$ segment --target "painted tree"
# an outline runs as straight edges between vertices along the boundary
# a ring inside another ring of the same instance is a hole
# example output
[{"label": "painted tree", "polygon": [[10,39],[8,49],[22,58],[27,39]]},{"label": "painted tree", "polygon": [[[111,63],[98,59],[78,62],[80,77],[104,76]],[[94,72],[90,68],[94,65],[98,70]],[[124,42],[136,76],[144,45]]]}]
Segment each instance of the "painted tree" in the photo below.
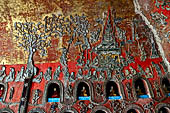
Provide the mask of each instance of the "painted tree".
[{"label": "painted tree", "polygon": [[36,24],[37,23],[30,22],[20,23],[22,22],[17,22],[14,24],[15,30],[16,32],[14,33],[15,35],[16,40],[18,41],[19,47],[25,48],[23,49],[28,52],[28,56],[27,67],[26,72],[24,76],[25,76],[24,85],[22,95],[20,101],[19,107],[18,109],[18,113],[26,113],[28,104],[30,89],[31,89],[32,79],[35,74],[36,76],[37,70],[38,69],[34,66],[33,57],[36,51],[39,50],[41,55],[41,56],[45,56],[47,54],[46,50],[50,45],[50,39],[51,33],[45,31],[45,25],[41,23],[40,22]]},{"label": "painted tree", "polygon": [[78,14],[67,16],[69,17],[64,17],[63,15],[59,14],[58,15],[52,14],[52,16],[46,16],[44,20],[45,22],[45,32],[49,32],[50,31],[52,36],[54,36],[60,38],[64,36],[70,37],[69,38],[68,45],[65,45],[68,47],[63,47],[62,55],[61,56],[60,63],[61,63],[63,67],[63,71],[66,78],[68,78],[69,77],[67,65],[67,54],[69,50],[71,43],[72,45],[74,41],[76,41],[75,46],[79,46],[81,53],[81,50],[82,46],[86,46],[87,49],[91,48],[88,40],[89,32],[90,25],[85,15],[82,14],[80,17]]},{"label": "painted tree", "polygon": [[[45,22],[45,31],[48,32],[50,31],[55,37],[63,37],[64,35],[70,37],[70,40],[68,42],[68,47],[65,49],[69,50],[70,46],[70,44],[74,41],[72,40],[76,40],[76,45],[80,45],[83,44],[90,48],[90,45],[88,41],[88,36],[90,25],[85,15],[83,13],[80,17],[78,14],[68,16],[67,18],[64,17],[60,14],[56,15],[54,14],[53,13],[51,17],[47,16],[46,16],[44,20]],[[83,39],[83,42],[79,41],[82,39]]]},{"label": "painted tree", "polygon": [[46,50],[50,45],[50,38],[49,38],[51,34],[50,32],[45,32],[45,28],[44,24],[40,23],[27,22],[23,23],[19,22],[15,22],[14,26],[15,28],[15,37],[18,42],[19,47],[22,47],[24,50],[28,52],[27,71],[28,70],[29,70],[33,73],[35,73],[34,70],[33,57],[35,52],[38,50],[40,51],[40,55],[43,56],[47,55],[47,51]]}]

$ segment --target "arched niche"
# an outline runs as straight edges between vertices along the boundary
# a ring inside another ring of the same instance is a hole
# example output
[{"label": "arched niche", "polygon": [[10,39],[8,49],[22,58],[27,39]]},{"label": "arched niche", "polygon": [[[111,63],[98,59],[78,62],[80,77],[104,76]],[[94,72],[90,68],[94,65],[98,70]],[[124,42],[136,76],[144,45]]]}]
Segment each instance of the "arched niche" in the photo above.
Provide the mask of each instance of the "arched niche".
[{"label": "arched niche", "polygon": [[170,113],[170,109],[167,107],[163,107],[159,109],[158,112],[159,113]]},{"label": "arched niche", "polygon": [[144,110],[139,106],[135,104],[132,104],[128,106],[123,110],[123,113],[144,113]]},{"label": "arched niche", "polygon": [[91,82],[86,80],[80,80],[76,81],[73,94],[74,94],[74,98],[75,100],[73,101],[82,100],[93,100],[93,87]]},{"label": "arched niche", "polygon": [[4,102],[3,101],[5,100],[7,91],[7,83],[2,83],[1,81],[0,86],[0,101]]},{"label": "arched niche", "polygon": [[0,113],[15,113],[9,108],[2,108],[4,109],[0,109]]},{"label": "arched niche", "polygon": [[170,96],[170,82],[168,78],[169,77],[163,77],[161,81],[161,86],[163,91],[166,96]]},{"label": "arched niche", "polygon": [[63,84],[58,80],[53,80],[49,82],[48,82],[46,86],[45,87],[43,101],[44,105],[46,102],[63,102]]},{"label": "arched niche", "polygon": [[45,111],[43,109],[39,108],[35,108],[30,111],[28,112],[31,113],[45,113]]},{"label": "arched niche", "polygon": [[[80,82],[77,88],[77,99],[80,100],[87,100],[85,99],[90,100],[90,93],[89,86],[84,82]],[[86,99],[86,97],[87,97],[87,98]]]},{"label": "arched niche", "polygon": [[59,112],[62,113],[78,113],[78,111],[74,108],[73,107],[69,108],[65,107],[66,108],[61,108],[63,109]]},{"label": "arched niche", "polygon": [[113,98],[115,100],[123,98],[120,96],[120,94],[119,89],[117,84],[113,81],[109,81],[106,85],[106,95],[107,99],[111,100],[110,99],[112,100]]},{"label": "arched niche", "polygon": [[156,105],[156,110],[155,108],[156,113],[170,113],[170,104],[163,103],[159,103],[161,104]]},{"label": "arched niche", "polygon": [[152,88],[149,81],[148,80],[144,78],[138,77],[139,78],[135,78],[133,81],[133,88],[135,89],[133,93],[134,93],[137,98],[146,99],[144,98],[149,98],[153,97],[153,93]]},{"label": "arched niche", "polygon": [[108,107],[102,106],[97,106],[93,108],[91,113],[113,113],[109,110],[111,109],[106,108]]},{"label": "arched niche", "polygon": [[108,81],[106,81],[105,84],[105,89],[104,87],[105,91],[105,94],[107,99],[112,100],[116,100],[123,99],[124,98],[124,94],[123,87],[121,83],[117,83],[116,81],[110,80]]},{"label": "arched niche", "polygon": [[49,102],[60,102],[60,89],[59,85],[55,83],[51,83],[48,88],[47,91],[47,96],[46,101]]},{"label": "arched niche", "polygon": [[138,110],[132,109],[130,109],[126,112],[129,113],[139,113]]}]

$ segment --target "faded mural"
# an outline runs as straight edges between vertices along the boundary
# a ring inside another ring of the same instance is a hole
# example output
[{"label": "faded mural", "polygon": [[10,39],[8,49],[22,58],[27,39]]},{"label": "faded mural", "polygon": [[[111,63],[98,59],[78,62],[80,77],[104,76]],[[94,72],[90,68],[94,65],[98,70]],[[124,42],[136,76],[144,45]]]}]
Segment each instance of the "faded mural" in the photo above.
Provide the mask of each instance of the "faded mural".
[{"label": "faded mural", "polygon": [[170,14],[170,2],[166,0],[75,0],[23,0],[2,0],[0,9],[0,60],[0,113],[91,113],[170,113],[170,63],[169,65],[170,58],[169,54],[170,40],[169,22]]}]

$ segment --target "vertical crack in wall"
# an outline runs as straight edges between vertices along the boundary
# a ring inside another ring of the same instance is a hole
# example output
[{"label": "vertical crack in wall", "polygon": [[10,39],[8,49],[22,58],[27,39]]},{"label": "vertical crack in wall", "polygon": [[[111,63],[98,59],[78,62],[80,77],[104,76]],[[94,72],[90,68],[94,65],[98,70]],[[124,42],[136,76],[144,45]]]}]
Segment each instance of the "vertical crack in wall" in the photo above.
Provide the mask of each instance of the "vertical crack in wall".
[{"label": "vertical crack in wall", "polygon": [[149,28],[150,28],[154,35],[154,37],[158,46],[158,49],[163,60],[168,68],[168,72],[170,72],[170,64],[166,57],[165,56],[164,51],[161,44],[161,41],[157,33],[156,29],[154,29],[154,28],[149,21],[146,16],[142,13],[141,8],[139,4],[138,0],[133,0],[134,5],[135,9],[135,13],[140,15],[146,24],[146,26],[147,24]]}]

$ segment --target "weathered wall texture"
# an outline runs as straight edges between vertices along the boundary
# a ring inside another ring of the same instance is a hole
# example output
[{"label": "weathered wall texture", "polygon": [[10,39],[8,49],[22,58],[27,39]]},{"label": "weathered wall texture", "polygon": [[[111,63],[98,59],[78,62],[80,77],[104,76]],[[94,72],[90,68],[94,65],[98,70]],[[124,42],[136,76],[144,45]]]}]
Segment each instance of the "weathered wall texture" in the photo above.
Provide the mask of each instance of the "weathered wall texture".
[{"label": "weathered wall texture", "polygon": [[[66,112],[75,113],[97,113],[98,110],[103,110],[103,113],[112,113],[117,112],[126,113],[143,113],[166,112],[170,112],[170,88],[169,71],[170,52],[168,48],[170,48],[169,39],[170,31],[169,27],[170,13],[170,2],[161,0],[14,0],[0,0],[0,65],[0,112],[17,113],[56,113],[62,113]],[[58,94],[56,98],[60,98],[60,102],[48,102],[47,99],[51,98],[48,93],[52,93],[55,88],[50,86],[56,84]],[[88,100],[78,99],[82,96]]]},{"label": "weathered wall texture", "polygon": [[[44,17],[53,13],[56,14],[61,14],[65,16],[66,17],[72,14],[73,15],[77,13],[78,14],[83,14],[83,13],[88,16],[89,21],[93,22],[96,18],[101,17],[103,17],[105,11],[106,13],[109,6],[113,9],[115,9],[116,15],[118,17],[122,18],[126,20],[131,20],[134,15],[134,9],[132,0],[127,1],[125,0],[114,1],[104,0],[91,0],[87,1],[87,0],[82,1],[78,0],[66,0],[62,1],[58,0],[14,0],[16,1],[10,0],[1,0],[0,3],[0,28],[1,32],[0,37],[1,42],[0,51],[0,64],[25,64],[27,60],[26,61],[27,57],[26,52],[25,52],[17,47],[13,32],[14,30],[14,22],[32,22],[30,21],[36,22],[43,21]],[[51,47],[52,48],[48,48],[48,56],[44,58],[41,58],[38,54],[34,57],[35,61],[35,63],[46,62],[56,62],[60,56],[61,55],[60,50],[58,46],[58,41],[59,41],[58,37],[51,40],[53,40]],[[61,39],[64,40],[64,38]]]}]

